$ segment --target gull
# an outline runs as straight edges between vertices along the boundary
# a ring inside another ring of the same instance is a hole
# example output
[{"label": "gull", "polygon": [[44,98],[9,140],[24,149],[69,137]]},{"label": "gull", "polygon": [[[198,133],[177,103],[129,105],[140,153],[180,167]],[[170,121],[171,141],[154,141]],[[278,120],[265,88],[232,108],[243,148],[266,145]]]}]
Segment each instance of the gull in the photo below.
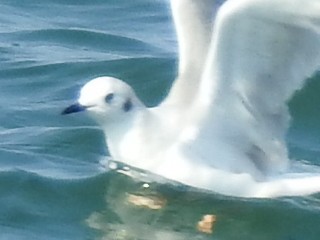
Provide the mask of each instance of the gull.
[{"label": "gull", "polygon": [[148,171],[185,185],[226,195],[240,197],[266,198],[307,195],[320,192],[320,171],[314,173],[292,170],[285,141],[285,137],[290,121],[287,103],[296,90],[300,89],[307,78],[313,76],[320,67],[320,1],[313,0],[227,0],[220,7],[215,0],[171,0],[171,8],[177,35],[179,54],[178,75],[167,97],[156,107],[148,108],[142,103],[128,84],[121,80],[105,76],[96,78],[83,85],[78,101],[64,110],[63,114],[85,111],[100,125],[105,134],[109,151],[112,158],[133,167]]}]

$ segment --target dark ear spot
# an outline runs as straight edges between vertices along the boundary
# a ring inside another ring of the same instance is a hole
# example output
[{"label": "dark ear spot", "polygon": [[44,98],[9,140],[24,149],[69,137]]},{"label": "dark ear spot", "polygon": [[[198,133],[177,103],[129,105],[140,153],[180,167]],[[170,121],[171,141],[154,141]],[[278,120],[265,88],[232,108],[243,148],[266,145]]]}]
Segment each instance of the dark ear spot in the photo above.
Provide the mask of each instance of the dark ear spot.
[{"label": "dark ear spot", "polygon": [[133,105],[130,99],[127,99],[125,103],[124,103],[122,107],[123,109],[123,111],[128,112],[133,108]]}]

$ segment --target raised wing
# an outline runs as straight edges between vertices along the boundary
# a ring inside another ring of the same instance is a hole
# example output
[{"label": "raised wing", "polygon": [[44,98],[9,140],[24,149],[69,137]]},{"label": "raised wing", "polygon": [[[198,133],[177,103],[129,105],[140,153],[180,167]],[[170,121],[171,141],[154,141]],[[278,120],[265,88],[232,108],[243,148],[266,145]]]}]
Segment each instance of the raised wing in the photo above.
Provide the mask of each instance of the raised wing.
[{"label": "raised wing", "polygon": [[204,163],[220,169],[236,172],[250,173],[257,178],[262,178],[276,172],[282,171],[287,168],[288,158],[285,143],[285,135],[289,122],[289,116],[286,103],[297,89],[301,88],[305,79],[311,76],[320,68],[320,0],[229,0],[220,9],[216,18],[210,49],[199,92],[190,115],[198,116],[194,124],[186,129],[181,137],[181,142],[187,150],[190,144],[193,150],[190,154],[202,154]]},{"label": "raised wing", "polygon": [[178,76],[173,84],[169,94],[163,104],[168,105],[173,105],[184,108],[189,106],[193,100],[199,88],[201,76],[211,40],[212,28],[212,21],[214,18],[218,5],[215,4],[216,0],[171,0],[171,4],[172,14],[176,30],[179,49],[179,61]]}]

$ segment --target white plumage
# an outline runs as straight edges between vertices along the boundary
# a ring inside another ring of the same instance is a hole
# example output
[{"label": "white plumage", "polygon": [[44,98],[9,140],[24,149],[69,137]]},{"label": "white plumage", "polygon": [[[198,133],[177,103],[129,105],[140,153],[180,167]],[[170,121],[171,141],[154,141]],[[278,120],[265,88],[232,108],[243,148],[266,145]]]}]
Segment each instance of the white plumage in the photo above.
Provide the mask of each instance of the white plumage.
[{"label": "white plumage", "polygon": [[[126,164],[152,172],[187,185],[229,195],[247,197],[273,197],[311,194],[320,191],[320,175],[304,173],[290,174],[290,167],[285,140],[285,136],[290,120],[286,104],[294,92],[303,86],[304,80],[314,74],[320,68],[320,1],[313,0],[228,0],[218,9],[214,0],[171,0],[172,11],[177,33],[179,49],[179,64],[178,75],[168,96],[159,106],[151,109],[145,107],[127,84],[117,79],[106,77],[95,79],[86,84],[81,91],[78,107],[68,108],[65,113],[86,109],[100,124],[105,132],[108,145],[113,158]],[[112,92],[113,100],[106,103],[105,97]]]}]

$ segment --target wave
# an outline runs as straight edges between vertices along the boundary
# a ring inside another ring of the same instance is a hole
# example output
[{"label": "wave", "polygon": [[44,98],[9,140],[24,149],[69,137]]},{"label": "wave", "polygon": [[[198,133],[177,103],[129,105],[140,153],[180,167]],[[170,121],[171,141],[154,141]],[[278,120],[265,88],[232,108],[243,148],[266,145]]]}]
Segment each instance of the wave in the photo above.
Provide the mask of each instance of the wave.
[{"label": "wave", "polygon": [[152,46],[149,44],[139,40],[127,37],[90,29],[70,28],[66,29],[62,28],[56,28],[54,29],[40,29],[23,31],[19,31],[7,33],[2,33],[4,38],[7,34],[7,38],[27,42],[33,41],[39,44],[42,42],[54,44],[59,44],[65,46],[70,46],[80,48],[82,47],[83,49],[88,51],[91,50],[107,52],[109,51],[116,52],[128,52],[128,48],[133,50],[129,52],[146,52],[147,49],[156,50],[157,48]]}]

